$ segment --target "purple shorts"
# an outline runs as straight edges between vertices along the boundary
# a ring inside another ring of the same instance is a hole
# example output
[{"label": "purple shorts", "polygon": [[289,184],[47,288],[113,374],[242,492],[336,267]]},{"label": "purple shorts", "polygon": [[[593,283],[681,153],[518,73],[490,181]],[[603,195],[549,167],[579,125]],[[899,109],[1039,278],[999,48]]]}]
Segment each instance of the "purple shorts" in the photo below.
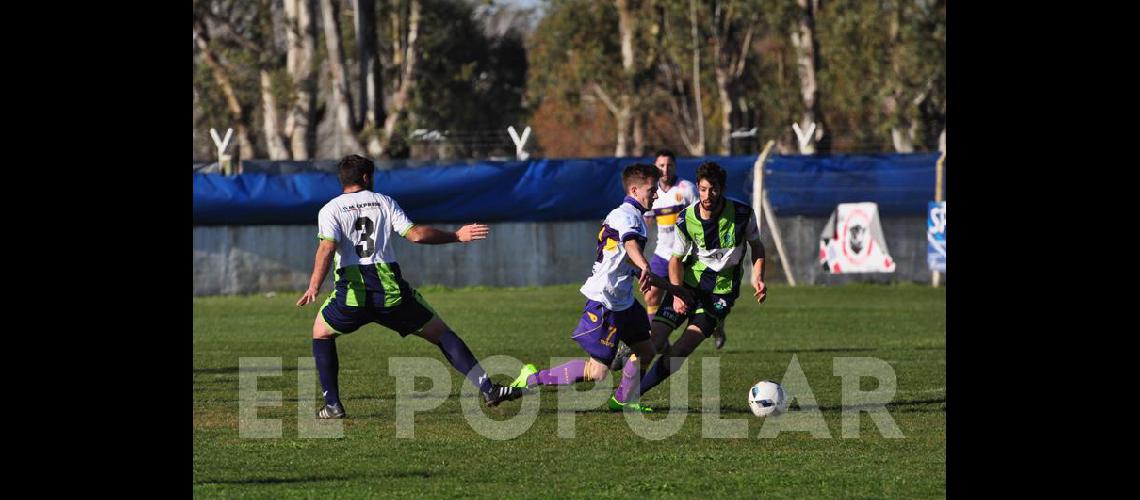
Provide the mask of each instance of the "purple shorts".
[{"label": "purple shorts", "polygon": [[669,259],[663,258],[655,254],[654,254],[649,263],[650,271],[654,274],[666,280],[669,279],[668,267]]},{"label": "purple shorts", "polygon": [[624,341],[628,346],[650,338],[650,326],[647,313],[642,305],[635,301],[631,307],[621,311],[611,311],[598,301],[587,300],[580,321],[571,338],[579,343],[591,357],[607,365],[612,362],[616,353],[618,340]]}]

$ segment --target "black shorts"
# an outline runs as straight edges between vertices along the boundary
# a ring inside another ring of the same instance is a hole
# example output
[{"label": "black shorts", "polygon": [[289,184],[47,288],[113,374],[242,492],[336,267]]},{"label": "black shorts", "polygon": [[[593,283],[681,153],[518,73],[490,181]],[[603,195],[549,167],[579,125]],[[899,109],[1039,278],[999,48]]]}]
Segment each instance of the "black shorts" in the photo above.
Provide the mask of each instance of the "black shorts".
[{"label": "black shorts", "polygon": [[436,314],[434,310],[422,297],[418,291],[412,290],[412,294],[404,295],[400,303],[393,307],[381,308],[368,305],[358,307],[345,305],[343,300],[335,300],[337,291],[333,292],[325,302],[320,312],[327,326],[337,333],[344,334],[352,333],[366,324],[373,322],[397,332],[402,337],[420,331]]},{"label": "black shorts", "polygon": [[667,292],[660,307],[652,320],[669,326],[671,331],[681,325],[684,321],[688,320],[688,324],[697,326],[706,338],[710,337],[717,329],[722,326],[734,303],[736,297],[731,295],[720,295],[698,290],[685,285],[685,289],[693,293],[696,303],[691,305],[688,311],[684,314],[677,313],[673,307],[673,295]]}]

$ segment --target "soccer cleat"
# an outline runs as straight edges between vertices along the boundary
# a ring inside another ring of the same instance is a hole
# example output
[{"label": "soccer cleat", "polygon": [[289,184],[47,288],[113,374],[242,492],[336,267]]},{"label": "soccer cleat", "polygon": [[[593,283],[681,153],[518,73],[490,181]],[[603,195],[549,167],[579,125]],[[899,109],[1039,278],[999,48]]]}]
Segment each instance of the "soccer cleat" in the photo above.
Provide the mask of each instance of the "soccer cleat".
[{"label": "soccer cleat", "polygon": [[330,405],[326,404],[322,409],[317,412],[316,417],[319,419],[344,419],[347,415],[342,405],[339,402],[334,405]]},{"label": "soccer cleat", "polygon": [[655,411],[651,407],[645,406],[635,402],[622,403],[617,401],[615,397],[611,395],[611,397],[608,403],[608,408],[612,411],[620,411],[624,410],[629,411],[639,411],[643,413],[650,413]]},{"label": "soccer cleat", "polygon": [[517,399],[530,392],[525,388],[512,387],[506,386],[494,385],[491,392],[483,394],[485,404],[490,407],[494,407],[505,401],[509,401]]},{"label": "soccer cleat", "polygon": [[722,348],[725,344],[726,338],[723,326],[721,326],[714,331],[715,348],[718,350]]},{"label": "soccer cleat", "polygon": [[632,352],[629,346],[623,342],[621,342],[613,360],[610,365],[610,370],[614,372],[622,371]]},{"label": "soccer cleat", "polygon": [[521,368],[519,376],[510,384],[510,387],[517,388],[527,388],[529,376],[537,373],[537,369],[535,365],[531,364],[526,364]]}]

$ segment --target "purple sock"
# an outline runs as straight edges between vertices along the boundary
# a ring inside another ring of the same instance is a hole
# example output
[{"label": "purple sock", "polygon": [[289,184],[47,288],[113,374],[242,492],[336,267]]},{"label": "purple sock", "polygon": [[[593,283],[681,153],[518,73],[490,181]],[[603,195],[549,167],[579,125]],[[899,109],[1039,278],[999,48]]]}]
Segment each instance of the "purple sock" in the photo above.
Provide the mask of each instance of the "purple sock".
[{"label": "purple sock", "polygon": [[574,359],[563,364],[546,370],[542,370],[535,374],[530,376],[527,381],[528,386],[541,385],[570,385],[585,379],[584,374],[586,361],[581,359]]},{"label": "purple sock", "polygon": [[614,394],[615,399],[621,403],[626,403],[630,398],[636,385],[639,383],[642,375],[639,368],[634,364],[636,357],[632,355],[627,361],[622,371],[622,378],[620,383]]}]

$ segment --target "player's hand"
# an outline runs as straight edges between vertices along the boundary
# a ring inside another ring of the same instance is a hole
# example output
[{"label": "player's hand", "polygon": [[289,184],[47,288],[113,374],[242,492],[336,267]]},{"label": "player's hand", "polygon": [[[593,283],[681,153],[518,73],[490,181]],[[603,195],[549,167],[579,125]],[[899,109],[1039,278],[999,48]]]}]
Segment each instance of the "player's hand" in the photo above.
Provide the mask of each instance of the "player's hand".
[{"label": "player's hand", "polygon": [[677,313],[682,315],[686,313],[688,309],[688,305],[681,297],[674,295],[673,298],[673,308]]},{"label": "player's hand", "polygon": [[766,292],[767,292],[765,283],[761,280],[757,279],[759,280],[754,281],[753,285],[755,289],[754,297],[756,298],[757,302],[761,304],[765,302],[766,298]]},{"label": "player's hand", "polygon": [[300,307],[316,301],[316,295],[318,294],[318,290],[313,288],[309,288],[299,299],[296,304],[297,307]]},{"label": "player's hand", "polygon": [[652,286],[650,281],[650,277],[651,271],[643,269],[638,277],[638,282],[639,288],[642,294],[646,293],[650,290]]},{"label": "player's hand", "polygon": [[489,232],[489,227],[478,223],[475,223],[463,226],[456,232],[456,234],[458,241],[466,243],[472,241],[485,239]]},{"label": "player's hand", "polygon": [[690,290],[680,286],[676,286],[669,291],[674,295],[674,298],[680,298],[686,305],[694,302],[694,298],[692,293]]}]

